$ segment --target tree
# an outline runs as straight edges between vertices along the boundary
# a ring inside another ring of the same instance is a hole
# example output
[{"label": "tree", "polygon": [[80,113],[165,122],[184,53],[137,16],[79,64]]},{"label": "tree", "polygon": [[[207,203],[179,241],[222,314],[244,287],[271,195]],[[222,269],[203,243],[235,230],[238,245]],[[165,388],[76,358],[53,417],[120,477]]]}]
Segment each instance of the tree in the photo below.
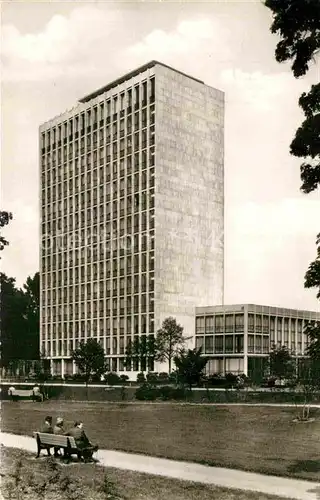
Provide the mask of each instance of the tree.
[{"label": "tree", "polygon": [[317,189],[320,184],[320,95],[320,84],[312,85],[310,93],[303,93],[299,100],[299,105],[303,111],[305,118],[303,122],[296,132],[295,136],[290,146],[290,153],[299,158],[304,158],[307,160],[300,166],[300,171],[302,183],[301,190],[305,193],[309,193]]},{"label": "tree", "polygon": [[28,347],[27,348],[27,359],[39,359],[39,340],[40,318],[40,279],[39,272],[36,272],[33,277],[28,277],[21,291],[23,295],[25,304],[24,305],[25,311],[24,315],[25,325],[25,331],[24,335],[27,340]]},{"label": "tree", "polygon": [[101,376],[105,371],[105,355],[103,347],[94,339],[90,338],[85,342],[82,341],[79,345],[79,347],[72,352],[71,357],[75,363],[79,370],[84,376],[87,387],[92,376]]},{"label": "tree", "polygon": [[299,367],[296,388],[297,391],[303,394],[304,399],[302,408],[301,412],[298,416],[298,419],[304,421],[308,420],[310,415],[310,405],[314,397],[315,392],[319,391],[320,385],[320,366],[319,361],[312,358],[307,358],[302,360],[302,362]]},{"label": "tree", "polygon": [[155,341],[155,360],[162,362],[168,361],[169,369],[169,373],[171,373],[172,363],[173,358],[178,355],[180,351],[184,346],[186,342],[190,338],[183,337],[183,327],[177,323],[173,317],[169,317],[164,320],[162,324],[162,328],[158,330]]},{"label": "tree", "polygon": [[201,356],[202,348],[200,347],[199,349],[187,350],[189,351],[182,350],[179,354],[174,356],[174,361],[177,368],[177,372],[178,380],[183,383],[188,385],[190,390],[191,390],[193,384],[199,384],[205,367],[208,361],[207,357]]},{"label": "tree", "polygon": [[[273,12],[273,22],[271,26],[271,32],[279,35],[280,39],[276,48],[275,57],[278,62],[291,61],[293,74],[297,78],[306,74],[309,69],[309,63],[315,61],[315,56],[320,52],[320,0],[265,0],[265,5]],[[301,190],[305,193],[309,193],[317,189],[320,185],[320,83],[311,86],[309,93],[303,93],[299,100],[299,105],[303,111],[305,118],[302,124],[297,131],[290,147],[291,154],[299,158],[305,158],[305,162],[301,165],[300,170],[302,183]],[[320,233],[317,238],[317,259],[310,264],[305,276],[305,288],[314,287],[318,289],[317,298],[320,298]]]},{"label": "tree", "polygon": [[317,298],[320,299],[320,232],[317,236],[316,245],[317,243],[317,255],[315,260],[310,264],[305,276],[305,285],[304,283],[305,288],[316,288],[317,290]]},{"label": "tree", "polygon": [[309,343],[306,352],[314,364],[318,364],[320,368],[320,321],[309,321],[305,327],[304,332],[308,337]]},{"label": "tree", "polygon": [[28,349],[24,336],[25,322],[24,318],[25,306],[23,295],[21,291],[16,286],[15,279],[7,276],[3,273],[0,273],[0,294],[1,306],[0,310],[1,332],[1,365],[8,367],[11,363],[20,359],[26,359],[25,354],[25,349]]},{"label": "tree", "polygon": [[293,358],[287,348],[288,347],[283,346],[279,348],[274,347],[271,351],[269,355],[269,367],[270,375],[275,378],[280,380],[280,381],[287,378],[288,379],[292,377],[295,371],[295,363]]},{"label": "tree", "polygon": [[280,35],[281,39],[277,45],[275,54],[277,62],[285,62],[289,60],[293,61],[291,67],[295,77],[299,77],[305,74],[309,68],[309,62],[314,59],[315,54],[320,50],[320,4],[318,0],[265,0],[265,5],[273,12],[273,22],[271,28],[271,32]]},{"label": "tree", "polygon": [[[9,221],[12,220],[13,217],[11,212],[4,211],[0,211],[0,228],[2,228],[9,224]],[[0,237],[0,251],[2,251],[9,243],[1,234]]]},{"label": "tree", "polygon": [[[310,62],[314,60],[320,49],[320,0],[265,0],[265,5],[273,12],[273,22],[271,26],[271,32],[280,35],[280,40],[276,46],[275,57],[278,62],[292,61],[291,68],[294,76],[298,78],[306,74],[309,69]],[[316,189],[320,184],[320,93],[320,84],[312,85],[310,92],[302,94],[299,100],[299,104],[305,114],[305,119],[297,131],[294,139],[291,144],[290,149],[291,154],[300,158],[305,156],[306,162],[301,165],[302,192],[308,193]]]},{"label": "tree", "polygon": [[139,364],[141,371],[144,371],[151,366],[151,361],[154,360],[155,354],[155,341],[153,335],[146,336],[145,334],[140,337],[136,337],[133,342],[130,340],[126,348],[125,356],[125,365],[128,369],[134,360]]}]

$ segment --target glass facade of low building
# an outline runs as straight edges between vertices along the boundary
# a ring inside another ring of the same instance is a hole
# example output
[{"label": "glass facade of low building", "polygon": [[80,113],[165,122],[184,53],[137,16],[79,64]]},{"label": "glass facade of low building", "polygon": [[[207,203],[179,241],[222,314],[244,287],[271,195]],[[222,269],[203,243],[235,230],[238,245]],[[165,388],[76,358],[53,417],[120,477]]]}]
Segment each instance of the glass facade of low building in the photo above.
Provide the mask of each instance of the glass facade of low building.
[{"label": "glass facade of low building", "polygon": [[293,356],[301,357],[305,355],[308,344],[308,339],[304,331],[307,323],[320,320],[320,313],[315,312],[258,305],[242,304],[244,305],[231,305],[196,308],[195,329],[195,346],[203,348],[203,354],[209,357],[207,368],[207,373],[244,373],[249,376],[257,370],[262,370],[265,362],[272,348],[286,346]]}]

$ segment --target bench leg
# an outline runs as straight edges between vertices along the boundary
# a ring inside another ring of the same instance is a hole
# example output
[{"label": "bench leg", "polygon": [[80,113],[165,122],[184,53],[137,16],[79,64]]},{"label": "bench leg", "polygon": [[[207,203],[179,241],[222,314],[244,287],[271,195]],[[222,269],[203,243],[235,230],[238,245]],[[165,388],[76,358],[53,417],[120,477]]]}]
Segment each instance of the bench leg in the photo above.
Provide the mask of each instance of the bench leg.
[{"label": "bench leg", "polygon": [[41,445],[39,437],[37,437],[37,453],[36,458],[39,458],[41,450]]}]

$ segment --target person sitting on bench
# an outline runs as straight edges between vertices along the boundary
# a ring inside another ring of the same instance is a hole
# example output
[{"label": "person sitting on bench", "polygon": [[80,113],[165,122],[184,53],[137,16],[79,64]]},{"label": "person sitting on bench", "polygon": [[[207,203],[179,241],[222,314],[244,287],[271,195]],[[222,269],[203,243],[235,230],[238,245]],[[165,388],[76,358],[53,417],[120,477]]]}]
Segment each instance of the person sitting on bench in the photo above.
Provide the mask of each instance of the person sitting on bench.
[{"label": "person sitting on bench", "polygon": [[[52,419],[52,417],[51,416],[47,416],[44,421],[44,423],[40,431],[42,433],[48,433],[53,434]],[[50,446],[48,446],[46,447],[48,455],[50,456]]]},{"label": "person sitting on bench", "polygon": [[39,385],[37,384],[36,383],[32,390],[32,396],[34,403],[35,401],[39,401],[43,402],[43,395],[40,391]]},{"label": "person sitting on bench", "polygon": [[78,457],[79,461],[82,457],[86,461],[91,461],[93,453],[98,450],[98,446],[92,445],[85,433],[83,429],[83,423],[80,421],[75,421],[73,429],[72,427],[67,433],[66,431],[65,435],[72,436],[75,440],[78,450],[79,448]]},{"label": "person sitting on bench", "polygon": [[13,401],[17,400],[16,391],[15,387],[14,386],[10,386],[8,392],[8,394],[12,401]]},{"label": "person sitting on bench", "polygon": [[[63,418],[61,417],[57,417],[56,423],[53,429],[53,433],[57,435],[63,435],[65,434],[65,430],[63,426],[64,422]],[[60,456],[59,451],[59,447],[54,447],[54,456],[56,457]],[[66,456],[65,449],[64,451],[64,455]]]}]

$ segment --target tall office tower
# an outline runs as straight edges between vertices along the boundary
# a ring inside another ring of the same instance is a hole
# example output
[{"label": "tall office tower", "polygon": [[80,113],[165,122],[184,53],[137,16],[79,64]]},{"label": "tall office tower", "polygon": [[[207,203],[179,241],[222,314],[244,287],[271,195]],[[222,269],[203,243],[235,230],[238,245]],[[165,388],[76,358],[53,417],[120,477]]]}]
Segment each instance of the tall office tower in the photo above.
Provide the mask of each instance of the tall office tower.
[{"label": "tall office tower", "polygon": [[[145,369],[144,360],[125,366],[125,353],[128,342],[142,336],[154,335],[166,317],[173,316],[183,325],[185,335],[194,335],[194,307],[223,302],[223,282],[224,172],[223,168],[224,110],[223,93],[163,64],[153,61],[81,99],[73,109],[40,126],[41,207],[41,351],[51,360],[52,374],[71,374],[75,370],[69,354],[80,342],[92,337],[98,340],[105,350],[110,370],[135,372]],[[149,358],[149,370],[158,369]]]}]

